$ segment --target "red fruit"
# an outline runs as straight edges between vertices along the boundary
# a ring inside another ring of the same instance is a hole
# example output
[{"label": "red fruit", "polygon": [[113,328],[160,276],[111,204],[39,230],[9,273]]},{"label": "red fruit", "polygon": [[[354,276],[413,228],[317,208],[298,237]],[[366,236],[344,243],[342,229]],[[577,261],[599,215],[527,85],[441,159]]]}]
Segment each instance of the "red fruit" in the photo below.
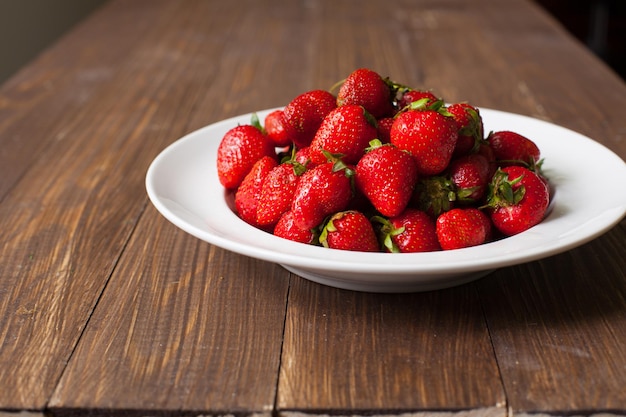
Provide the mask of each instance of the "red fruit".
[{"label": "red fruit", "polygon": [[487,141],[483,140],[479,145],[476,153],[481,155],[488,161],[490,169],[488,177],[491,178],[495,173],[498,167],[496,159],[493,150]]},{"label": "red fruit", "polygon": [[490,146],[493,150],[496,160],[499,161],[501,166],[512,165],[521,165],[527,167],[534,168],[540,160],[540,150],[534,142],[526,137],[511,131],[499,131],[490,133],[487,139]]},{"label": "red fruit", "polygon": [[263,181],[259,195],[257,209],[257,220],[258,224],[266,226],[272,225],[276,223],[284,213],[290,209],[295,192],[301,176],[306,170],[304,166],[292,160],[288,160],[275,167],[268,173]]},{"label": "red fruit", "polygon": [[383,143],[390,143],[390,133],[391,127],[395,119],[392,117],[387,117],[386,118],[382,118],[377,121],[378,139]]},{"label": "red fruit", "polygon": [[479,209],[470,207],[471,208],[456,208],[442,214],[437,218],[436,225],[436,231],[438,239],[442,249],[447,250],[457,249],[479,245],[484,243],[489,239],[491,232],[491,225],[488,216]]},{"label": "red fruit", "polygon": [[426,213],[416,209],[408,208],[398,216],[387,219],[380,217],[375,217],[374,220],[382,224],[380,231],[381,239],[385,252],[400,253],[428,252],[441,250],[437,237],[435,223],[433,219]]},{"label": "red fruit", "polygon": [[392,115],[393,111],[391,88],[389,84],[376,72],[366,68],[362,68],[354,71],[348,76],[341,86],[337,96],[337,106],[352,105],[358,105],[362,106],[377,119]]},{"label": "red fruit", "polygon": [[429,91],[418,90],[408,89],[402,93],[402,95],[399,100],[398,105],[399,109],[404,109],[412,103],[417,102],[424,99],[428,99],[426,101],[427,105],[436,102],[440,99],[436,95]]},{"label": "red fruit", "polygon": [[297,226],[294,220],[293,211],[288,211],[283,214],[275,226],[273,233],[276,236],[296,242],[308,244],[314,244],[317,235],[310,229],[302,229]]},{"label": "red fruit", "polygon": [[367,148],[370,140],[374,139],[377,135],[376,122],[363,107],[356,105],[344,105],[331,111],[323,121],[310,145],[309,157],[314,164],[319,164],[329,161],[324,151],[333,155],[341,155],[341,159],[347,164],[356,164]]},{"label": "red fruit", "polygon": [[233,189],[237,188],[256,162],[264,156],[270,156],[275,157],[275,150],[272,141],[259,129],[251,125],[240,125],[229,130],[222,139],[218,147],[217,154],[217,168],[219,181],[226,189]]},{"label": "red fruit", "polygon": [[382,144],[376,140],[371,142],[372,146],[357,164],[355,178],[357,187],[369,200],[378,211],[385,216],[391,217],[399,215],[405,209],[411,198],[417,179],[417,168],[414,158],[407,152],[402,150],[391,144]]},{"label": "red fruit", "polygon": [[488,183],[490,179],[490,167],[489,163],[485,157],[479,154],[467,154],[452,161],[449,168],[449,172],[450,178],[456,189],[456,200],[462,203],[472,203],[480,201],[485,195]]},{"label": "red fruit", "polygon": [[509,236],[520,233],[536,225],[543,219],[549,204],[549,190],[547,185],[541,177],[529,169],[519,166],[510,166],[499,169],[494,176],[490,185],[490,192],[487,202],[490,212],[491,219],[495,227],[504,234]]},{"label": "red fruit", "polygon": [[393,124],[390,133],[392,143],[401,149],[409,151],[416,160],[419,173],[425,175],[433,175],[441,173],[449,164],[458,137],[456,121],[446,113],[440,101],[436,105],[423,109],[411,110],[400,113]]},{"label": "red fruit", "polygon": [[285,124],[285,129],[298,149],[309,145],[321,123],[328,113],[336,107],[336,97],[329,92],[324,90],[313,90],[303,93],[295,98],[284,108],[283,112]]},{"label": "red fruit", "polygon": [[326,216],[339,211],[345,210],[349,205],[353,195],[351,178],[353,170],[344,166],[337,162],[326,162],[307,171],[303,174],[297,186],[291,208],[296,224],[302,229],[311,229],[320,225]]},{"label": "red fruit", "polygon": [[379,251],[379,244],[374,230],[372,225],[366,216],[360,212],[351,210],[337,213],[332,216],[325,225],[320,235],[319,240],[323,246],[329,248],[353,251],[374,252]]},{"label": "red fruit", "polygon": [[265,117],[264,123],[267,136],[270,138],[276,147],[285,147],[291,145],[291,138],[285,128],[285,124],[283,114],[283,110],[279,109],[271,112]]},{"label": "red fruit", "polygon": [[482,119],[477,108],[467,103],[455,103],[448,106],[447,110],[453,117],[457,123],[459,129],[457,142],[453,155],[460,156],[476,151],[479,145],[484,138],[484,129]]},{"label": "red fruit", "polygon": [[268,156],[264,156],[255,163],[238,188],[235,194],[235,209],[240,218],[246,222],[258,228],[260,225],[257,221],[257,208],[262,185],[265,178],[268,174],[277,164],[276,160],[272,157]]},{"label": "red fruit", "polygon": [[311,160],[310,155],[310,151],[311,151],[310,147],[304,147],[299,149],[298,149],[294,158],[294,161],[300,164],[306,168],[307,169],[313,168],[315,166],[319,164],[314,164]]}]

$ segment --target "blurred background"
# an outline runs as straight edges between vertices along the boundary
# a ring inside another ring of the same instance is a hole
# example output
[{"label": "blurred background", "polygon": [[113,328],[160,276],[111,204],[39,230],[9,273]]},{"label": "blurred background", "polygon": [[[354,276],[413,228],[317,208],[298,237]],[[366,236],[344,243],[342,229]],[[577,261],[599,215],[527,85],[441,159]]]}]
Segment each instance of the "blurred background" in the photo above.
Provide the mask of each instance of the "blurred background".
[{"label": "blurred background", "polygon": [[[54,42],[75,24],[108,0],[0,0],[0,83],[2,83],[28,62],[36,57],[39,52]],[[616,71],[622,78],[626,80],[626,0],[530,0],[535,2],[555,17],[565,28]]]}]

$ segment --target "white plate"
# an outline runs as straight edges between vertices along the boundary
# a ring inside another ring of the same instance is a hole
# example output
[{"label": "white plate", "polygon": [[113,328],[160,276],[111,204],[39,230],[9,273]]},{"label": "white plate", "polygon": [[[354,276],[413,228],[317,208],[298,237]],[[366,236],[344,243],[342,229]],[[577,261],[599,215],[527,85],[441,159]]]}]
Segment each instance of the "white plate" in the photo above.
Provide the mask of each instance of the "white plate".
[{"label": "white plate", "polygon": [[[543,222],[527,231],[512,237],[475,247],[451,251],[408,254],[364,253],[335,250],[288,241],[258,230],[239,219],[229,206],[216,172],[216,152],[222,136],[233,126],[250,123],[250,115],[243,115],[212,124],[187,135],[166,148],[152,163],[147,173],[146,185],[149,198],[160,213],[175,225],[199,239],[240,254],[280,264],[288,270],[305,278],[323,284],[346,289],[374,292],[408,292],[432,290],[454,286],[479,278],[498,268],[544,258],[570,249],[596,238],[618,223],[626,212],[626,193],[622,192],[626,179],[626,165],[620,157],[598,143],[573,131],[534,118],[481,108],[486,133],[492,130],[512,130],[527,136],[537,143],[545,160],[544,169],[556,191],[549,213]],[[258,112],[261,121],[271,109]]]}]

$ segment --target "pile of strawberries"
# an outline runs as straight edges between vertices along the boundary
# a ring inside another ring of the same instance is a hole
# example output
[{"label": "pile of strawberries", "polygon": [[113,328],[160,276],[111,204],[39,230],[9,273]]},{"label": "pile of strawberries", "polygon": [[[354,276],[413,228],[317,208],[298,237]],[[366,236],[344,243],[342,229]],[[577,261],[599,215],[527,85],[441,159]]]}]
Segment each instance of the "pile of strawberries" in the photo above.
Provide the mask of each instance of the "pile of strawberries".
[{"label": "pile of strawberries", "polygon": [[303,243],[353,251],[418,252],[457,249],[481,244],[525,231],[543,220],[550,198],[548,182],[541,172],[540,150],[531,139],[511,131],[496,131],[485,135],[479,109],[467,103],[446,104],[430,91],[415,89],[394,82],[369,69],[363,68],[354,71],[337,86],[338,92],[319,90],[308,91],[296,97],[285,107],[267,115],[262,124],[254,114],[250,123],[233,127],[222,139],[217,152],[218,177],[223,187],[233,192],[236,212],[245,222],[280,237]]}]

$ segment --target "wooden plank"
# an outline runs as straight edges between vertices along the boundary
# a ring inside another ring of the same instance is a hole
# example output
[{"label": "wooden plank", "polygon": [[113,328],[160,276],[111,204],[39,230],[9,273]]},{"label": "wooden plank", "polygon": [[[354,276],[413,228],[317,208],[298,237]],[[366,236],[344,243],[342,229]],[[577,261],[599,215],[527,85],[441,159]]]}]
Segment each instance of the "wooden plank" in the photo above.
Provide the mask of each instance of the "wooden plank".
[{"label": "wooden plank", "polygon": [[[537,118],[544,119],[574,130],[595,139],[626,159],[626,143],[623,139],[626,128],[626,120],[623,116],[623,110],[626,106],[626,83],[587,49],[579,43],[533,2],[528,2],[532,7],[517,8],[526,2],[519,2],[519,6],[511,10],[495,7],[486,9],[483,18],[493,23],[488,38],[501,59],[514,63],[508,70],[517,78],[516,89],[530,105],[528,109],[512,109]],[[494,22],[507,22],[497,27]],[[543,65],[534,65],[530,62],[541,62]]]},{"label": "wooden plank", "polygon": [[619,262],[626,250],[623,234],[626,220],[615,229],[598,239],[577,249],[549,259],[502,270],[478,283],[509,403],[512,409],[521,412],[541,412],[555,414],[569,414],[587,410],[601,410],[625,414],[626,400],[624,362],[626,355],[626,271],[620,269]]},{"label": "wooden plank", "polygon": [[243,412],[269,416],[274,402],[289,279],[289,273],[278,265],[254,260],[222,250],[191,237],[168,223],[151,206],[142,218],[68,366],[49,405],[50,410],[57,415],[71,414],[73,410],[103,410],[104,415],[112,413],[111,409],[130,410],[149,414],[157,411],[204,414]]},{"label": "wooden plank", "polygon": [[506,402],[484,317],[473,286],[466,285],[452,289],[413,294],[370,294],[333,289],[296,278],[291,289],[286,324],[277,405],[279,411],[321,414],[338,414],[366,412],[372,409],[392,414],[433,410],[474,410],[497,415],[506,415]]},{"label": "wooden plank", "polygon": [[150,8],[128,7],[122,15],[108,8],[98,12],[88,22],[78,24],[69,34],[44,51],[30,65],[19,71],[0,87],[0,201],[45,149],[72,134],[68,129],[76,118],[82,116],[87,102],[100,94],[102,87],[115,76],[118,67],[127,62],[135,44],[126,40],[155,36],[160,34],[152,32],[150,22],[155,22],[156,16]]},{"label": "wooden plank", "polygon": [[[70,415],[88,408],[92,414],[109,414],[114,407],[124,414],[159,412],[211,412],[236,411],[266,414],[271,411],[275,395],[289,274],[278,266],[255,261],[202,244],[202,251],[195,247],[201,243],[166,222],[150,206],[125,249],[126,255],[120,259],[89,324],[49,404],[49,409],[57,415]],[[244,14],[245,5],[230,2],[227,14],[214,9],[225,5],[203,2],[189,2],[178,10],[178,21],[170,24],[184,26],[183,30],[172,31],[171,38],[141,45],[137,53],[172,59],[164,68],[170,81],[157,86],[148,82],[146,88],[157,88],[160,93],[158,112],[147,125],[133,140],[140,144],[147,140],[155,128],[175,141],[182,133],[172,134],[171,118],[180,117],[191,130],[220,118],[258,109],[275,96],[271,87],[254,88],[255,84],[273,80],[273,85],[279,85],[282,72],[268,65],[265,53],[251,41],[246,51],[232,46],[243,41],[235,35],[231,38],[222,33],[229,31],[233,23],[230,19],[251,22],[257,18],[253,9]],[[163,341],[163,359],[149,359],[153,337]],[[190,288],[174,291],[170,281],[177,281],[181,275],[194,278]],[[190,298],[189,291],[203,296],[194,302],[209,307],[191,311],[182,310]],[[176,251],[180,264],[171,265],[158,261],[170,259],[178,238],[182,247]],[[145,365],[128,368],[108,365],[133,362]],[[116,320],[111,318],[111,311],[128,311]],[[120,79],[117,88],[128,88],[129,82]],[[138,265],[137,258],[147,253],[151,255]],[[145,176],[144,167],[132,171]],[[164,383],[168,387],[169,396],[163,394]],[[254,32],[248,35],[259,41],[258,34]],[[165,7],[163,13],[173,20]],[[101,360],[103,355],[109,359],[103,364]],[[162,320],[172,325],[163,327]],[[153,158],[156,152],[146,152]]]},{"label": "wooden plank", "polygon": [[[192,110],[207,86],[193,77],[187,83],[179,84],[176,71],[199,72],[206,76],[206,69],[199,65],[180,68],[163,65],[172,57],[157,50],[144,48],[139,40],[134,46],[137,61],[128,60],[96,88],[98,93],[82,103],[81,110],[57,128],[65,134],[55,138],[40,152],[18,184],[0,203],[0,226],[3,230],[0,254],[0,329],[0,405],[10,409],[40,409],[46,404],[127,241],[146,204],[144,182],[147,165],[165,145],[185,131]],[[157,43],[167,44],[168,31],[155,29],[150,38]],[[170,24],[177,16],[164,7],[160,11],[168,17],[151,23]],[[124,9],[113,9],[109,17],[105,8],[103,18],[116,23],[116,13],[124,14]],[[72,60],[74,51],[69,48],[56,52]],[[48,104],[40,108],[56,114],[55,106]],[[74,36],[87,36],[80,31]],[[168,105],[161,104],[166,96]]]}]

